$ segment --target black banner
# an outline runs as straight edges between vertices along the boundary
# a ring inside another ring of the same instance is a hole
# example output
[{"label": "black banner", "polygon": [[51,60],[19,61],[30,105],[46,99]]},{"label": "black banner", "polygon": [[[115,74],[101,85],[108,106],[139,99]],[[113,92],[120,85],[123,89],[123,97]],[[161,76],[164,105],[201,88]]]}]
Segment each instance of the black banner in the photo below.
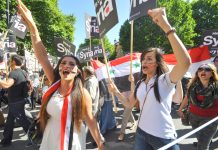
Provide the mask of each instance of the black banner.
[{"label": "black banner", "polygon": [[130,3],[131,7],[129,21],[135,20],[141,17],[146,15],[148,10],[151,9],[156,8],[156,0],[130,0]]},{"label": "black banner", "polygon": [[5,45],[4,48],[6,52],[16,52],[17,47],[16,42],[16,36],[12,34],[8,34],[4,42]]},{"label": "black banner", "polygon": [[99,27],[99,31],[100,37],[103,37],[112,27],[118,23],[118,19],[116,5],[115,0],[94,0],[95,7],[97,20]]},{"label": "black banner", "polygon": [[93,16],[90,16],[86,14],[85,17],[85,24],[86,34],[86,38],[88,39],[90,38],[90,34],[92,38],[99,38],[99,28],[97,22],[97,18]]},{"label": "black banner", "polygon": [[57,51],[56,51],[58,56],[61,57],[65,55],[71,55],[69,54],[74,55],[75,53],[75,47],[76,49],[75,45],[74,45],[70,42],[69,41],[62,38],[56,37],[54,39],[54,46]]},{"label": "black banner", "polygon": [[216,56],[216,55],[218,51],[218,29],[214,29],[212,30],[208,30],[203,33],[202,37],[203,45],[208,45],[208,47],[212,56]]},{"label": "black banner", "polygon": [[17,15],[16,15],[12,17],[11,21],[10,32],[17,36],[18,37],[22,39],[24,39],[25,36],[28,30],[27,31],[27,27],[23,21],[22,22],[21,16]]},{"label": "black banner", "polygon": [[91,47],[91,51],[89,46],[83,47],[79,49],[76,56],[78,57],[81,62],[89,61],[91,58],[98,57],[102,57],[103,55],[103,51],[101,45],[94,45]]}]

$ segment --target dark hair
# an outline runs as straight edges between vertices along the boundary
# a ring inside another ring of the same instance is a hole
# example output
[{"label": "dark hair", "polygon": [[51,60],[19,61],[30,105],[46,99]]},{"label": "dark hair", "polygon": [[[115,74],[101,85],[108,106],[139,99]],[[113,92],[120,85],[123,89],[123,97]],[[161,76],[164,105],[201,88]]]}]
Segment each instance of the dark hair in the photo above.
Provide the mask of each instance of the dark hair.
[{"label": "dark hair", "polygon": [[[160,96],[158,86],[158,80],[159,76],[168,71],[168,68],[166,64],[163,59],[162,52],[161,54],[161,49],[159,48],[149,48],[148,50],[144,51],[141,55],[140,62],[142,63],[143,60],[145,55],[150,52],[154,52],[155,53],[156,61],[156,62],[158,66],[156,72],[157,77],[156,78],[154,84],[154,91],[155,97],[158,102],[160,102]],[[139,87],[140,83],[146,80],[147,76],[146,74],[143,74],[142,69],[142,65],[141,67],[141,71],[140,75],[141,74],[139,83],[136,85],[134,93],[134,97],[136,98],[137,88]]]},{"label": "dark hair", "polygon": [[11,55],[11,60],[15,62],[16,64],[16,66],[22,66],[23,60],[23,58],[19,55],[13,55],[12,57]]},{"label": "dark hair", "polygon": [[[72,57],[76,62],[77,68],[78,66],[78,71],[76,77],[74,78],[73,89],[72,94],[71,92],[72,100],[73,105],[72,103],[73,108],[72,117],[73,117],[72,122],[74,119],[77,130],[80,131],[80,126],[82,122],[82,119],[85,113],[85,101],[83,91],[83,79],[81,71],[81,66],[79,61],[75,56],[71,55],[66,55],[62,56],[54,70],[54,73],[55,77],[53,83],[54,83],[60,79],[61,78],[59,74],[59,66],[62,60],[66,57]],[[41,129],[44,130],[47,123],[47,121],[49,117],[49,115],[46,110],[47,105],[50,99],[53,94],[52,92],[51,95],[47,96],[47,98],[46,102],[42,104],[40,111],[40,121]]]},{"label": "dark hair", "polygon": [[215,56],[213,60],[213,62],[217,61],[215,60],[218,59],[218,56]]}]

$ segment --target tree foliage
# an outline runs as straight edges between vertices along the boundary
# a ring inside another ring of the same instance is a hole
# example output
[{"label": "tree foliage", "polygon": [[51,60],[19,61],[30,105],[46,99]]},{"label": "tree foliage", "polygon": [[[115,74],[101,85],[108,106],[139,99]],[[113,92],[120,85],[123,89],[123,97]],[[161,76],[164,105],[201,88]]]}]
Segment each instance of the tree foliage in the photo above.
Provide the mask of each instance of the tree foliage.
[{"label": "tree foliage", "polygon": [[[192,40],[196,35],[194,32],[195,25],[195,21],[192,17],[192,13],[191,4],[182,0],[176,0],[178,1],[170,0],[158,0],[158,7],[166,7],[166,11],[167,13],[168,19],[171,25],[177,29],[177,33],[186,46],[190,47],[194,45],[193,41]],[[146,49],[150,47],[159,47],[164,49],[165,53],[171,53],[172,49],[169,42],[164,33],[160,28],[160,27],[153,23],[149,16],[144,16],[134,21],[134,39],[133,43],[134,47],[134,51],[141,51]],[[121,27],[120,32],[120,37],[119,41],[122,46],[124,51],[129,51],[130,47],[130,25],[127,20]]]},{"label": "tree foliage", "polygon": [[[48,52],[52,55],[55,55],[55,51],[53,47],[53,41],[55,36],[64,38],[72,42],[74,41],[74,26],[76,19],[73,15],[65,15],[59,10],[58,5],[58,1],[56,0],[45,0],[47,1],[37,0],[32,1],[26,0],[22,0],[25,4],[30,10],[36,23],[41,36],[42,40],[46,47]],[[31,50],[31,43],[30,36],[27,35],[24,40],[19,39],[18,45],[20,45],[20,43],[24,43],[27,48]],[[13,9],[17,6],[16,5],[13,1],[10,6],[12,10]],[[0,6],[1,7],[5,7],[1,5],[7,5],[1,1]],[[4,25],[1,26],[4,27]]]},{"label": "tree foliage", "polygon": [[193,16],[196,22],[195,32],[197,33],[197,37],[194,39],[195,45],[201,45],[202,40],[201,37],[202,33],[206,30],[214,29],[218,29],[218,0],[196,0],[192,2]]}]

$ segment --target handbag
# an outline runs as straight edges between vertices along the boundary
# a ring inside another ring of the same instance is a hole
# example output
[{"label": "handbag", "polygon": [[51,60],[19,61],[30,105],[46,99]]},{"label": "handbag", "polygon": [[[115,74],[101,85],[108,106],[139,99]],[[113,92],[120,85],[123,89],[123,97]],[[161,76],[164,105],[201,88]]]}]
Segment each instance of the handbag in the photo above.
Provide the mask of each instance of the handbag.
[{"label": "handbag", "polygon": [[182,110],[182,111],[184,115],[184,118],[181,118],[181,121],[184,126],[190,126],[190,122],[189,119],[190,113],[188,109],[188,107],[187,107]]},{"label": "handbag", "polygon": [[37,145],[40,145],[42,140],[43,134],[43,133],[40,129],[40,123],[38,119],[34,119],[29,128],[27,133],[29,140],[33,143]]}]

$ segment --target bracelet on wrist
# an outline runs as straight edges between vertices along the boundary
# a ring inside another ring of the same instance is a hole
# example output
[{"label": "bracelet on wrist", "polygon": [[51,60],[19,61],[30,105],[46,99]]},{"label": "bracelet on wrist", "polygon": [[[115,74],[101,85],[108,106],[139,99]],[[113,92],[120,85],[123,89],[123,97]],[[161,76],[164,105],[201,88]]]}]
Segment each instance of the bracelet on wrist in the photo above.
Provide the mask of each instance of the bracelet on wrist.
[{"label": "bracelet on wrist", "polygon": [[171,33],[175,33],[176,31],[176,29],[174,27],[172,28],[168,31],[167,31],[165,35],[166,35],[167,38]]}]

